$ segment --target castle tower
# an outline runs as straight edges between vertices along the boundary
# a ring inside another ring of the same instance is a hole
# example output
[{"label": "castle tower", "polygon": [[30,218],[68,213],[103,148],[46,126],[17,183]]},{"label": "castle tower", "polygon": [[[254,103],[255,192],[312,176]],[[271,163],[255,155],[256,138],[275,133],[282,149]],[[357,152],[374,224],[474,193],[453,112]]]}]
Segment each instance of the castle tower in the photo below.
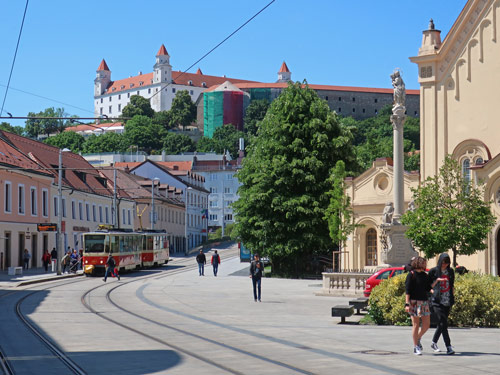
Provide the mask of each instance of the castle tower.
[{"label": "castle tower", "polygon": [[153,82],[156,83],[162,82],[165,83],[170,83],[172,79],[172,67],[169,62],[170,57],[163,43],[156,56],[156,62],[154,66],[154,73]]},{"label": "castle tower", "polygon": [[106,89],[111,81],[111,72],[108,67],[104,59],[103,59],[100,64],[96,72],[96,77],[94,81],[94,96],[98,96],[103,95]]},{"label": "castle tower", "polygon": [[291,73],[287,66],[285,62],[283,62],[280,69],[278,73],[278,81],[276,82],[286,82],[291,81]]}]

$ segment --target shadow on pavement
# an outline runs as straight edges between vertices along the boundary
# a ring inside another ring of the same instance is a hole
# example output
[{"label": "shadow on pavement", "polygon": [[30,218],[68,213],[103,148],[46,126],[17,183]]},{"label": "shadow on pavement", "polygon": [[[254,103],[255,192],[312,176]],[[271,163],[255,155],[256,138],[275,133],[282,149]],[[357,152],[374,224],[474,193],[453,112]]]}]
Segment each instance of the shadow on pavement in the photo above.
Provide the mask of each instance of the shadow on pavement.
[{"label": "shadow on pavement", "polygon": [[92,352],[78,352],[66,353],[76,362],[89,374],[106,374],[135,375],[151,373],[163,373],[181,363],[181,356],[176,352],[172,350],[138,350],[136,351],[114,351]]}]

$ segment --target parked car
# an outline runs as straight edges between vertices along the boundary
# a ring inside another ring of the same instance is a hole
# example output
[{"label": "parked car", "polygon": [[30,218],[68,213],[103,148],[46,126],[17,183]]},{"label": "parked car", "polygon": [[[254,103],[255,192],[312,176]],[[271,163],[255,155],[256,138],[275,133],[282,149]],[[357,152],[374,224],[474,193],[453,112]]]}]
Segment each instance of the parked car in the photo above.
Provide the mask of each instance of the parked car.
[{"label": "parked car", "polygon": [[366,285],[364,292],[364,297],[369,297],[372,290],[384,280],[388,279],[404,272],[404,267],[392,267],[390,268],[386,268],[379,270],[370,276],[367,280],[365,285]]}]

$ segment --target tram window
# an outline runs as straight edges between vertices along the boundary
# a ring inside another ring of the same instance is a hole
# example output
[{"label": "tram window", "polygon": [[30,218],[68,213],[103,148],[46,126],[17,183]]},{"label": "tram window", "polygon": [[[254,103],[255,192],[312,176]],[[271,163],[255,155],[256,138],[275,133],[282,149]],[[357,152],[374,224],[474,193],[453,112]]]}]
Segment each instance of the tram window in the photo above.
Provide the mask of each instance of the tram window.
[{"label": "tram window", "polygon": [[119,239],[119,237],[117,236],[112,236],[111,239],[111,252],[115,253],[119,251],[118,245]]},{"label": "tram window", "polygon": [[104,245],[106,237],[105,235],[86,235],[85,238],[85,251],[88,252],[103,252],[104,249]]}]

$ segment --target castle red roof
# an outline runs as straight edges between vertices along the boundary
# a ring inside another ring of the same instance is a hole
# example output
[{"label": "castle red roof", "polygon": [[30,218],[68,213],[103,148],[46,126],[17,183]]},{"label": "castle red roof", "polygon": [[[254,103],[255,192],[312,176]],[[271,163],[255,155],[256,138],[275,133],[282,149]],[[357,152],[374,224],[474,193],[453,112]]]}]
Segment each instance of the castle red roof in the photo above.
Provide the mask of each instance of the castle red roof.
[{"label": "castle red roof", "polygon": [[165,44],[162,44],[156,56],[168,55],[168,53],[164,45]]},{"label": "castle red roof", "polygon": [[103,58],[97,70],[98,71],[109,71],[109,69],[107,65],[107,64]]},{"label": "castle red roof", "polygon": [[283,62],[280,69],[278,73],[289,72],[290,72],[285,62]]}]

